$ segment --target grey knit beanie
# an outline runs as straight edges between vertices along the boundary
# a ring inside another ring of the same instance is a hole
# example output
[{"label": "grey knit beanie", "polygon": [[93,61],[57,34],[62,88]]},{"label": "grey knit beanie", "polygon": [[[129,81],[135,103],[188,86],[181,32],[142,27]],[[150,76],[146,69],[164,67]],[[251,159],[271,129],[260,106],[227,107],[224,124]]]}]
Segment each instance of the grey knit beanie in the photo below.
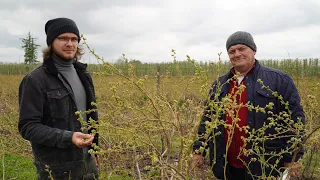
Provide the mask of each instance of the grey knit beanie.
[{"label": "grey knit beanie", "polygon": [[227,38],[226,47],[227,51],[231,46],[239,44],[241,44],[245,45],[249,47],[254,51],[256,52],[257,50],[257,48],[253,38],[251,34],[247,32],[242,31],[238,31],[229,36],[228,40]]},{"label": "grey knit beanie", "polygon": [[47,37],[46,41],[48,46],[51,45],[54,39],[61,34],[66,33],[73,33],[77,35],[80,42],[80,38],[79,31],[76,24],[73,20],[66,18],[55,18],[57,19],[52,19],[48,21],[45,25],[45,30]]}]

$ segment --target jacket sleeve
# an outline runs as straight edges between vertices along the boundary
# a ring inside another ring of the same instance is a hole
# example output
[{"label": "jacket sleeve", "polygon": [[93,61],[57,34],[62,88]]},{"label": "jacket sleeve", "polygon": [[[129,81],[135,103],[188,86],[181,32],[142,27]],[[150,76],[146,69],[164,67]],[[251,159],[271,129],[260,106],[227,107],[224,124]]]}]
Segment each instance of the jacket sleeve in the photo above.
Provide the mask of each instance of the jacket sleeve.
[{"label": "jacket sleeve", "polygon": [[36,78],[31,75],[26,75],[23,79],[19,87],[19,117],[18,128],[19,132],[23,138],[30,141],[34,143],[45,145],[51,147],[67,148],[73,145],[72,138],[73,132],[50,127],[44,124],[44,112],[46,108],[46,95],[44,91],[43,85]]},{"label": "jacket sleeve", "polygon": [[[85,71],[84,76],[85,74],[85,79],[86,77],[89,83],[88,86],[92,87],[90,93],[92,97],[92,100],[95,104],[96,102],[96,97],[94,85],[93,80],[91,74],[87,71]],[[98,119],[98,112],[96,108],[98,107],[91,105],[91,102],[89,102],[90,104],[89,109],[94,109],[96,110],[91,113],[90,112],[90,117],[94,120],[96,125],[98,126],[99,124]],[[97,129],[98,128],[93,128],[89,130],[89,132],[90,134],[93,130],[97,132],[96,133],[94,137],[93,143],[96,143],[94,144],[99,145],[99,133]],[[89,149],[94,149],[94,147],[93,146],[89,146]]]},{"label": "jacket sleeve", "polygon": [[[208,145],[204,146],[202,145],[209,140],[207,139],[210,138],[210,133],[208,137],[207,133],[206,122],[211,122],[211,116],[214,112],[210,106],[210,102],[214,100],[215,93],[216,89],[217,82],[215,81],[212,86],[209,92],[208,97],[208,98],[205,103],[205,110],[204,110],[198,130],[198,137],[196,141],[194,142],[193,146],[193,150],[196,151],[203,147],[206,149],[208,148]],[[205,155],[205,151],[201,154]]]},{"label": "jacket sleeve", "polygon": [[[293,123],[297,123],[299,119],[300,119],[305,126],[305,115],[302,107],[300,103],[300,97],[297,89],[292,79],[288,76],[285,76],[283,84],[286,84],[286,87],[282,87],[284,88],[283,98],[284,96],[284,101],[289,103],[289,109],[291,112],[291,119],[295,122]],[[294,154],[290,154],[286,153],[288,154],[284,154],[284,161],[287,162],[291,162]],[[301,158],[304,153],[304,149],[302,148],[301,148],[296,157],[295,161],[296,161]],[[302,139],[304,135],[303,133],[299,134],[292,133],[291,135],[295,135],[297,139],[298,138]],[[291,143],[287,143],[284,148],[288,148],[292,150],[294,149],[290,148],[292,144]]]},{"label": "jacket sleeve", "polygon": [[211,122],[210,114],[210,108],[208,107],[208,103],[206,103],[206,108],[201,119],[201,120],[198,131],[198,137],[196,141],[194,142],[193,146],[193,150],[195,151],[200,149],[200,147],[208,148],[206,147],[208,146],[203,146],[203,142],[204,144],[207,140],[207,138],[205,138],[206,132],[206,121]]}]

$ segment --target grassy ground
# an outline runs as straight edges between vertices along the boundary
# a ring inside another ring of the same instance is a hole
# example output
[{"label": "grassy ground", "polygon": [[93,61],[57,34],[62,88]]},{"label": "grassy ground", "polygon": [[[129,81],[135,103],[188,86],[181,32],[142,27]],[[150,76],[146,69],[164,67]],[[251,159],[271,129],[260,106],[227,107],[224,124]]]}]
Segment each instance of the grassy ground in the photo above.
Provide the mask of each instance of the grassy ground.
[{"label": "grassy ground", "polygon": [[0,177],[7,180],[10,179],[20,180],[31,179],[36,179],[36,171],[35,167],[33,163],[32,157],[26,157],[22,155],[16,154],[4,154],[2,157],[2,163],[0,169]]},{"label": "grassy ground", "polygon": [[[17,130],[18,112],[18,87],[23,75],[0,75],[0,133],[0,149],[1,165],[0,178],[5,177],[4,179],[36,179],[35,167],[33,165],[30,144],[25,140],[21,138]],[[113,122],[115,127],[119,126],[124,128],[116,130],[125,132],[125,127],[131,125],[124,122],[116,121],[116,119],[108,119],[113,117],[107,110],[113,110],[112,106],[117,97],[112,97],[111,87],[115,86],[121,101],[121,97],[129,98],[136,102],[143,107],[146,96],[134,92],[135,90],[132,86],[127,84],[124,80],[117,77],[103,76],[94,75],[94,79],[99,107],[99,112],[100,116],[105,123],[109,122]],[[160,91],[170,103],[174,104],[177,99],[178,108],[184,103],[183,100],[187,97],[196,101],[201,101],[201,97],[199,92],[204,82],[190,80],[193,77],[169,77],[161,79]],[[317,99],[320,95],[320,90],[317,78],[294,78],[301,95],[302,103],[306,112],[308,123],[308,129],[312,129],[320,124],[318,120],[320,116],[318,110],[320,106]],[[127,172],[121,171],[123,168],[134,169],[127,161],[132,160],[128,154],[123,154],[123,152],[114,152],[113,162],[110,162],[110,156],[103,160],[102,158],[101,179],[136,179],[136,174],[132,173],[128,175]],[[317,163],[320,155],[316,155],[311,158],[312,162],[312,166],[316,166],[308,173],[313,173],[315,177],[320,177],[320,163]],[[145,88],[155,93],[157,85],[155,77],[150,77],[145,79]],[[108,142],[117,140],[120,136],[116,137],[109,133],[109,129],[101,130],[102,135]],[[172,141],[173,149],[172,155],[179,150],[180,138]],[[130,144],[130,135],[121,134],[121,142]],[[146,177],[154,177],[160,172],[156,169],[147,173]],[[214,78],[207,80],[207,86],[209,86]],[[141,163],[143,165],[148,165],[149,161],[148,159]],[[186,128],[184,133],[188,133],[192,129]],[[164,113],[163,118],[168,118]],[[105,144],[103,148],[109,148]],[[118,101],[117,103],[126,103]],[[116,167],[123,164],[124,166]],[[158,145],[160,148],[160,140]],[[128,155],[128,159],[124,156]]]}]

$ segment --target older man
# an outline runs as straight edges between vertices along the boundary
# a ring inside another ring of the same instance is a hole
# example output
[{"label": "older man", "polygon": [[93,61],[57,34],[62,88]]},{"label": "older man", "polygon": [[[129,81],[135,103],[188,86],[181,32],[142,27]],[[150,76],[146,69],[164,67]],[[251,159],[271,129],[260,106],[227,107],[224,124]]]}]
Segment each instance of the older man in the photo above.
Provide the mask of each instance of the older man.
[{"label": "older man", "polygon": [[[305,121],[304,111],[300,104],[300,97],[292,79],[286,74],[280,71],[260,65],[258,60],[255,59],[257,48],[253,38],[249,32],[238,31],[229,36],[226,43],[227,52],[231,63],[233,67],[228,73],[220,77],[213,84],[212,88],[209,93],[209,100],[217,102],[221,102],[224,97],[228,96],[236,105],[233,107],[226,107],[225,111],[220,115],[218,119],[223,119],[224,123],[220,125],[212,131],[207,129],[214,126],[207,126],[208,122],[212,122],[212,114],[215,113],[209,102],[198,130],[199,140],[195,142],[193,147],[196,153],[203,145],[210,148],[210,161],[213,168],[213,172],[215,176],[221,179],[237,180],[246,179],[257,179],[264,174],[267,176],[271,175],[277,177],[286,167],[290,167],[292,177],[296,174],[300,167],[292,165],[293,154],[287,153],[282,154],[283,157],[274,157],[273,161],[269,159],[268,164],[275,165],[275,169],[270,166],[262,166],[262,160],[258,156],[251,156],[243,152],[253,147],[249,140],[247,143],[244,139],[248,138],[247,126],[252,134],[253,129],[258,130],[267,124],[269,120],[270,114],[278,115],[282,112],[286,112],[291,115],[291,119],[296,123],[300,122],[304,125]],[[267,153],[275,152],[281,154],[281,150],[286,150],[293,151],[292,143],[288,143],[288,138],[284,137],[271,138],[257,145],[263,147],[263,151]],[[266,107],[270,102],[273,103],[270,113],[265,113],[253,110],[249,107]],[[289,102],[289,112],[281,102],[281,98],[277,98],[270,90],[276,92],[283,97],[283,102]],[[193,157],[200,167],[203,163],[202,155],[198,152]],[[273,125],[263,133],[267,136],[278,133]],[[303,152],[301,149],[294,160],[302,156]],[[289,134],[301,140],[300,134]],[[264,88],[260,80],[269,88]],[[252,162],[253,157],[258,160]],[[275,159],[279,159],[278,163]],[[218,98],[215,98],[218,93]]]}]

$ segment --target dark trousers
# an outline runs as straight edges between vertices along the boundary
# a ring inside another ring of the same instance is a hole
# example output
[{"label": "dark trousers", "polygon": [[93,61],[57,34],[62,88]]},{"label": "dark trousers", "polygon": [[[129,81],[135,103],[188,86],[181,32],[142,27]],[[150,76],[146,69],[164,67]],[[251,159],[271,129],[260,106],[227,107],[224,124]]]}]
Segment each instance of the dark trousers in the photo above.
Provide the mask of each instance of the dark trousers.
[{"label": "dark trousers", "polygon": [[51,171],[50,173],[46,171],[38,172],[38,180],[51,180],[51,177],[55,180],[97,180],[99,179],[99,175],[98,170],[95,164],[94,160],[92,156],[88,154],[84,158],[84,167],[77,167],[71,170],[67,171]]},{"label": "dark trousers", "polygon": [[246,169],[244,168],[238,168],[228,165],[229,170],[230,168],[230,173],[227,179],[230,180],[246,180]]}]

